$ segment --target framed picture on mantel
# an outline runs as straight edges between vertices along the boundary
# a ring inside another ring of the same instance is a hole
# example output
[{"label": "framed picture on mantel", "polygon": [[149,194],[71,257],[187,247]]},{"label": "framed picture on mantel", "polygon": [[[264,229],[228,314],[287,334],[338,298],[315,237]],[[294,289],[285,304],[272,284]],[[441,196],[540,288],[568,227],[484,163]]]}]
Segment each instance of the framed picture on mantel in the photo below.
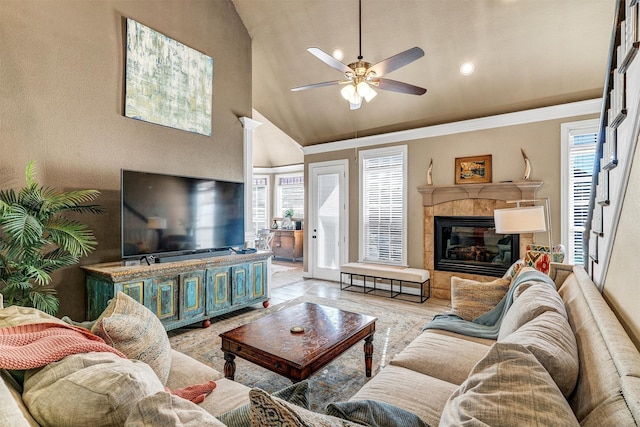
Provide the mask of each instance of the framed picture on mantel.
[{"label": "framed picture on mantel", "polygon": [[484,183],[488,183],[492,182],[492,155],[484,155],[480,156],[466,157],[455,158],[455,184]]}]

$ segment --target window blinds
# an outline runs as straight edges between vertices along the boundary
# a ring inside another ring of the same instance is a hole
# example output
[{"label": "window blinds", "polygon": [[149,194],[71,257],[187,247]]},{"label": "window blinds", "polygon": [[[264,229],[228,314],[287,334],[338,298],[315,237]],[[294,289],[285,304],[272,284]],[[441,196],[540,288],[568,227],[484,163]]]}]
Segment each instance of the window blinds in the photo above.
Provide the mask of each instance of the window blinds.
[{"label": "window blinds", "polygon": [[362,250],[361,257],[364,261],[394,264],[402,264],[404,260],[403,253],[404,241],[404,204],[405,192],[404,187],[405,163],[403,151],[388,154],[364,156],[362,164]]},{"label": "window blinds", "polygon": [[569,239],[567,250],[570,263],[583,264],[585,257],[583,245],[584,240],[583,235],[588,215],[589,202],[597,139],[597,132],[580,132],[570,134],[569,147],[569,181],[568,204],[569,219],[568,223]]}]

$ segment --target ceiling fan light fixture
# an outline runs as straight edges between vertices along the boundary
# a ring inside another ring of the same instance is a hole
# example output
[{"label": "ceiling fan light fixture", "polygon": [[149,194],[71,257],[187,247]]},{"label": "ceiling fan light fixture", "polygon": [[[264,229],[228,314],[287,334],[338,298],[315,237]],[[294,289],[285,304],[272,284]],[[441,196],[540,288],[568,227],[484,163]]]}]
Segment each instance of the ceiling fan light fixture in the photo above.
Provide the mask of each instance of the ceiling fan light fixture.
[{"label": "ceiling fan light fixture", "polygon": [[343,98],[349,101],[351,99],[356,95],[356,87],[352,84],[347,84],[349,85],[345,85],[341,91],[341,96],[342,94]]},{"label": "ceiling fan light fixture", "polygon": [[369,89],[370,89],[368,93],[364,98],[367,102],[370,102],[377,94],[377,92],[373,89],[370,86]]},{"label": "ceiling fan light fixture", "polygon": [[366,98],[371,90],[371,88],[365,81],[361,81],[361,82],[357,84],[356,89],[357,93],[361,96],[365,98]]}]

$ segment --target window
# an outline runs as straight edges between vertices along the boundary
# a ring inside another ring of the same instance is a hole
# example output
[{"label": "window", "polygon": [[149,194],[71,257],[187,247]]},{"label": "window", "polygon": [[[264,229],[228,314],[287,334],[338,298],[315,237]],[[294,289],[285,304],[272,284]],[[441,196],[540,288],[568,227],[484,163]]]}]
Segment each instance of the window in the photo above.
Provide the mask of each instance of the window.
[{"label": "window", "polygon": [[285,210],[290,208],[294,210],[294,217],[301,218],[304,216],[304,176],[301,174],[297,174],[293,175],[276,175],[277,201],[275,215],[277,217],[282,217]]},{"label": "window", "polygon": [[562,125],[562,241],[566,243],[568,263],[583,265],[586,257],[583,234],[588,215],[588,211],[593,170],[595,161],[598,131],[598,120],[588,120],[579,122],[566,123]]},{"label": "window", "polygon": [[402,146],[362,151],[359,156],[360,172],[360,239],[359,257],[361,261],[382,263],[398,265],[406,265],[406,168],[407,146]]},{"label": "window", "polygon": [[271,227],[270,226],[270,222],[268,216],[268,193],[269,195],[268,177],[264,176],[254,176],[253,181],[252,208],[252,224],[254,233],[257,235],[259,230]]}]

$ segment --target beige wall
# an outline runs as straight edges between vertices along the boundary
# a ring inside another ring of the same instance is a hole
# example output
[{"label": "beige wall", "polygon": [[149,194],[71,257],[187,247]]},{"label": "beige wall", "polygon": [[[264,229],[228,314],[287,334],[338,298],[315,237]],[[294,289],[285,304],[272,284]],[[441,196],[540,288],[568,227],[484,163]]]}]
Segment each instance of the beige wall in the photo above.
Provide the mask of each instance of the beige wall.
[{"label": "beige wall", "polygon": [[[638,169],[640,165],[640,151],[636,148],[619,221],[607,275],[604,285],[603,294],[632,338],[636,347],[640,348],[640,288],[639,284],[640,270],[640,264],[638,260],[638,242],[640,242],[640,227],[638,223],[638,212],[640,212],[640,173]],[[640,143],[639,139],[636,144]]]},{"label": "beige wall", "polygon": [[[2,0],[0,4],[0,94],[0,187],[21,187],[24,181],[24,169],[28,161],[36,160],[39,180],[44,185],[65,189],[94,188],[103,192],[98,202],[107,208],[106,216],[82,218],[94,228],[99,244],[96,252],[80,262],[87,264],[120,259],[120,238],[119,177],[121,168],[235,180],[243,180],[243,132],[238,116],[251,116],[251,40],[230,0],[97,1],[75,0]],[[131,18],[212,57],[214,66],[212,137],[207,137],[123,117],[124,18]],[[70,268],[56,274],[55,279],[61,301],[60,314],[82,320],[85,310],[84,275],[79,268]]]},{"label": "beige wall", "polygon": [[[544,181],[543,185],[537,193],[537,197],[549,197],[551,205],[554,243],[560,242],[560,123],[587,119],[595,117],[591,115],[571,118],[504,127],[408,141],[408,236],[408,262],[411,267],[422,268],[424,263],[423,250],[423,211],[421,194],[417,191],[417,187],[426,184],[426,173],[430,159],[433,159],[433,181],[435,185],[454,185],[454,163],[456,157],[492,154],[493,182],[522,179],[524,164],[520,151],[521,147],[525,150],[533,165],[532,178]],[[337,152],[305,155],[305,164],[336,159],[349,159],[349,192],[351,196],[349,226],[349,261],[358,260],[358,170],[355,162],[356,154],[354,149]],[[541,234],[536,238],[543,243],[547,242],[546,234]]]}]

